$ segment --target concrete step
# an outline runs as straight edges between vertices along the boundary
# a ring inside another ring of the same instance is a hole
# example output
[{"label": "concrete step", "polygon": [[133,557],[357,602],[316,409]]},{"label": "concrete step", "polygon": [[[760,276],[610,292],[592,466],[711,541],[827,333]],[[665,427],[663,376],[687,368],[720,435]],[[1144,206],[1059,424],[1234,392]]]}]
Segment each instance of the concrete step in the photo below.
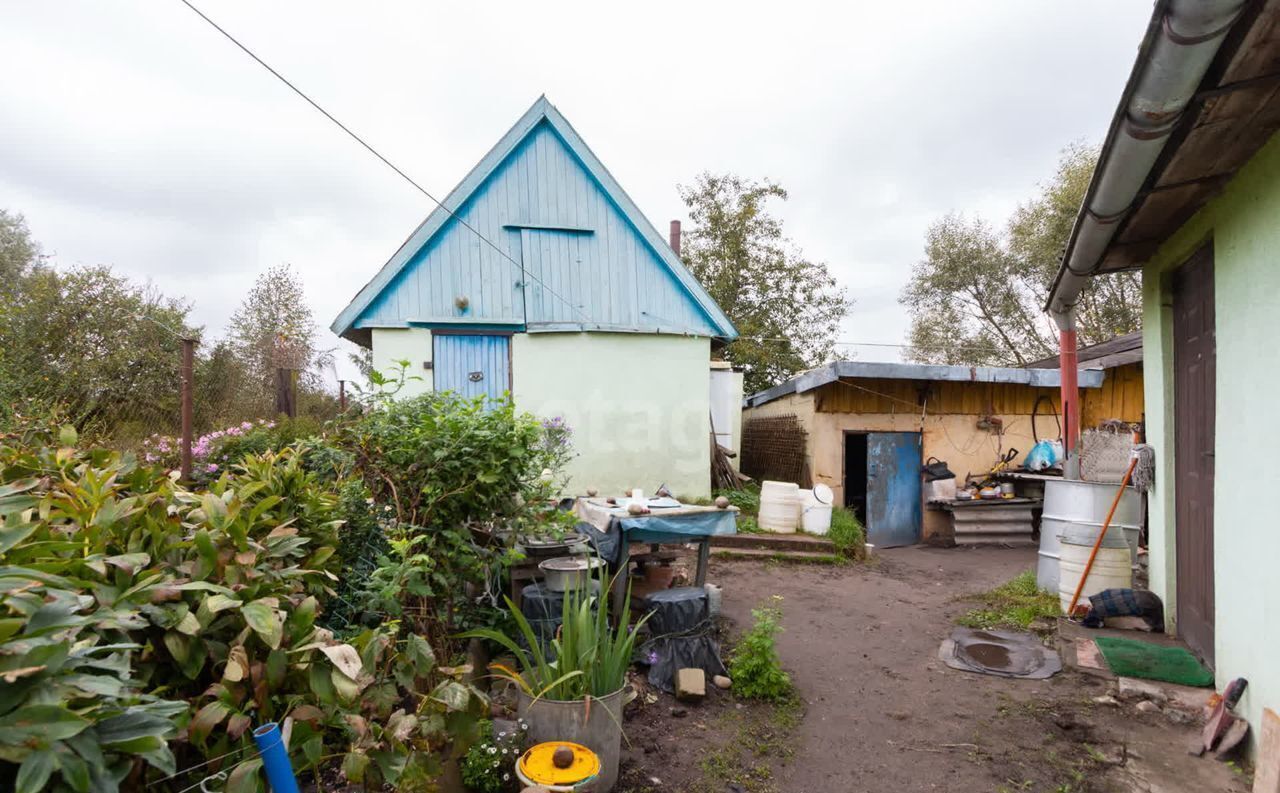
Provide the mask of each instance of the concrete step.
[{"label": "concrete step", "polygon": [[834,545],[829,539],[803,534],[743,533],[731,535],[716,535],[711,538],[711,544],[714,549],[730,548],[735,549],[758,549],[770,552],[810,552],[832,554],[836,553]]},{"label": "concrete step", "polygon": [[835,553],[833,549],[829,551],[793,551],[768,548],[729,548],[719,547],[712,550],[713,556],[723,559],[742,559],[821,564],[837,564],[848,560],[844,557]]}]

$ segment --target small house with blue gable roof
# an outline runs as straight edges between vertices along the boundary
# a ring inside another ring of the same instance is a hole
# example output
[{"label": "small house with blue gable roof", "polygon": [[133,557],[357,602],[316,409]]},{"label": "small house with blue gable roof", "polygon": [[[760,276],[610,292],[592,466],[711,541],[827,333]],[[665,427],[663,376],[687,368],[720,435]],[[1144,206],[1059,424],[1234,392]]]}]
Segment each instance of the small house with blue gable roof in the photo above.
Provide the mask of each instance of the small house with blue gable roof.
[{"label": "small house with blue gable roof", "polygon": [[569,468],[573,487],[609,493],[636,486],[651,491],[662,483],[682,497],[709,493],[711,343],[736,338],[734,326],[562,115],[542,96],[431,214],[332,323],[333,332],[371,350],[375,368],[388,375],[405,359],[418,377],[401,393],[450,390],[471,396],[512,394],[518,408],[547,418],[560,417],[571,426],[577,456]]}]

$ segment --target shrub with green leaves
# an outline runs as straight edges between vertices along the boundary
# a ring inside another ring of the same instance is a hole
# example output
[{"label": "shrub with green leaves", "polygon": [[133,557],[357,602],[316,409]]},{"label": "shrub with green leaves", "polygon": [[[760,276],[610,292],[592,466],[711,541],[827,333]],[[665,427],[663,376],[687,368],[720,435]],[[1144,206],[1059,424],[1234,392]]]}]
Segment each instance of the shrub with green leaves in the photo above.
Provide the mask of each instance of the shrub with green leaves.
[{"label": "shrub with green leaves", "polygon": [[774,595],[768,605],[762,605],[752,611],[754,624],[744,635],[734,649],[729,670],[733,683],[733,690],[739,696],[750,699],[779,700],[786,698],[792,692],[792,685],[789,675],[782,669],[776,646],[776,637],[782,630],[781,596]]},{"label": "shrub with green leaves", "polygon": [[[109,450],[78,448],[75,432],[24,425],[0,436],[0,680],[0,781],[11,776],[19,790],[109,791],[140,788],[200,756],[211,757],[250,747],[249,726],[293,716],[292,746],[301,748],[296,770],[304,773],[327,755],[326,746],[342,748],[350,776],[393,784],[434,774],[444,750],[466,739],[488,702],[451,672],[438,669],[430,643],[391,624],[341,643],[314,622],[335,581],[336,488],[307,469],[294,449],[248,457],[203,491],[188,491],[162,470]],[[258,760],[234,765],[226,788],[233,793],[261,790]]]},{"label": "shrub with green leaves", "polygon": [[334,442],[354,455],[354,466],[376,504],[391,507],[390,515],[380,515],[390,550],[368,582],[364,610],[405,618],[407,627],[430,638],[434,646],[447,649],[457,631],[492,621],[498,611],[491,604],[478,607],[476,593],[491,592],[514,556],[511,551],[513,536],[573,523],[572,516],[548,506],[556,494],[555,471],[566,457],[567,429],[518,411],[510,400],[467,399],[448,392],[395,400],[376,400],[368,412],[337,432]]}]

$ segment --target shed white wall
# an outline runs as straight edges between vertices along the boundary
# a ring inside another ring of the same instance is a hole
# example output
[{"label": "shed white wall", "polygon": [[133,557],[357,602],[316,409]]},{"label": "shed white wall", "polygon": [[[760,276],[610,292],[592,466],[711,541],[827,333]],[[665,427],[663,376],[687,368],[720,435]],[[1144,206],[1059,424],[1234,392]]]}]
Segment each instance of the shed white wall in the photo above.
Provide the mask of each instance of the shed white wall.
[{"label": "shed white wall", "polygon": [[595,488],[605,495],[638,486],[651,493],[663,482],[679,497],[704,497],[709,495],[710,372],[708,366],[711,342],[705,337],[618,333],[533,333],[513,336],[513,391],[517,407],[542,417],[563,416],[573,431],[573,444],[578,456],[569,464],[570,493]]},{"label": "shed white wall", "polygon": [[[709,496],[710,371],[708,367],[711,342],[706,337],[621,333],[517,333],[512,338],[512,389],[517,408],[545,418],[562,415],[573,430],[573,444],[578,456],[569,464],[570,493],[593,487],[604,493],[620,493],[636,485],[651,492],[664,482],[679,497]],[[398,360],[409,360],[409,374],[422,379],[407,382],[399,396],[416,396],[433,390],[432,372],[422,365],[433,358],[431,331],[420,328],[373,330],[373,367],[390,378],[398,374]],[[740,410],[734,430],[740,439]]]},{"label": "shed white wall", "polygon": [[433,351],[431,330],[423,328],[372,329],[372,364],[374,369],[388,378],[399,377],[399,361],[407,360],[409,365],[406,371],[407,376],[419,378],[407,380],[398,395],[408,397],[431,392],[433,388],[433,373],[423,365],[432,360]]}]

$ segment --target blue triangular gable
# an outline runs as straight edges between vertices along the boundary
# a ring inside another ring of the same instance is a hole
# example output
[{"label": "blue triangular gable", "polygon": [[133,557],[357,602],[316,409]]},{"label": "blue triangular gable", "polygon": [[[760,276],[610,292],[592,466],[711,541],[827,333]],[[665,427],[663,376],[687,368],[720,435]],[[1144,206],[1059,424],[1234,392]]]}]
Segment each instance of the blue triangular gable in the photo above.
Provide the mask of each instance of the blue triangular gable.
[{"label": "blue triangular gable", "polygon": [[362,329],[420,324],[463,324],[521,326],[530,331],[586,329],[692,334],[731,339],[738,336],[732,324],[559,112],[542,96],[442,203],[447,209],[437,207],[330,326],[336,334],[359,339]]}]

